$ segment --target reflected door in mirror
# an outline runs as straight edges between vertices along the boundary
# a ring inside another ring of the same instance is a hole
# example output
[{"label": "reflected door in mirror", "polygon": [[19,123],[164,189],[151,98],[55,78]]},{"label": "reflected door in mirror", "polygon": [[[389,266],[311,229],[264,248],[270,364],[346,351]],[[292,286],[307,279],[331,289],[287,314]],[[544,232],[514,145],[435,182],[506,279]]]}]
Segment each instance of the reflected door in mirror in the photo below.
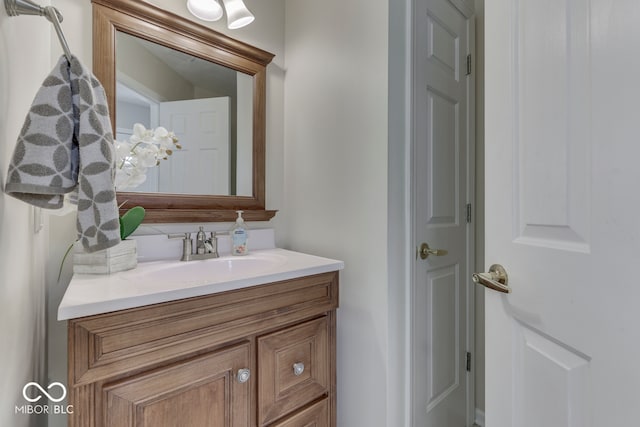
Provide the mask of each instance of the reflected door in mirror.
[{"label": "reflected door in mirror", "polygon": [[230,168],[229,97],[219,97],[191,100],[164,102],[160,104],[160,123],[174,132],[179,139],[182,149],[176,151],[169,162],[164,162],[159,165],[159,191],[167,193],[214,194],[230,194]]}]

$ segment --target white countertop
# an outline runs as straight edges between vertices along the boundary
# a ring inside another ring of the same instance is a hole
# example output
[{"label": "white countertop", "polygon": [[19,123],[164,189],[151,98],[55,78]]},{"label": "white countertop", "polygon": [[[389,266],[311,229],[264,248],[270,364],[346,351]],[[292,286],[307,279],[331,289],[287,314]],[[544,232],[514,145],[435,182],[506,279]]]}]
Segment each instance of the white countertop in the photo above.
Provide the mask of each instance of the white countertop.
[{"label": "white countertop", "polygon": [[58,308],[58,320],[64,320],[205,295],[305,276],[340,270],[344,268],[344,262],[282,249],[263,249],[252,251],[249,255],[241,257],[227,256],[211,260],[182,262],[178,261],[161,261],[141,262],[135,269],[107,275],[78,274],[74,275]]}]

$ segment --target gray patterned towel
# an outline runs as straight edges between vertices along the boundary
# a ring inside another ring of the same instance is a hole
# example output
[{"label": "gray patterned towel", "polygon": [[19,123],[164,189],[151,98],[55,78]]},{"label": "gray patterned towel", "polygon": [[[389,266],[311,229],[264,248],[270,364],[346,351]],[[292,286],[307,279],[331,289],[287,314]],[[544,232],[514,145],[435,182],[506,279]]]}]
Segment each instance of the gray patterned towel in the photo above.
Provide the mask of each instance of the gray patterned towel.
[{"label": "gray patterned towel", "polygon": [[19,136],[9,168],[5,189],[6,193],[23,201],[42,208],[57,209],[62,207],[64,195],[78,188],[78,215],[77,224],[78,236],[84,248],[90,252],[111,247],[120,242],[118,211],[115,195],[114,178],[114,155],[112,130],[104,89],[96,78],[73,56],[70,65],[63,55],[37,93]]}]

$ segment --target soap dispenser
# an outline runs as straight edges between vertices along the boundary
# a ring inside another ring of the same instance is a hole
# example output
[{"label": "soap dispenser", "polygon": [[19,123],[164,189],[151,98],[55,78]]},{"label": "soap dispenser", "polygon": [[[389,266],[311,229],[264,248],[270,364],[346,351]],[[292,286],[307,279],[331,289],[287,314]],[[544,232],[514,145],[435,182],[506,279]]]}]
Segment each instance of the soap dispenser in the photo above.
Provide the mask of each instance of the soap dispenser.
[{"label": "soap dispenser", "polygon": [[247,227],[242,216],[243,211],[239,210],[238,212],[237,210],[238,216],[235,223],[230,231],[231,238],[232,242],[232,255],[247,255],[248,253],[247,240],[248,242],[248,234]]}]

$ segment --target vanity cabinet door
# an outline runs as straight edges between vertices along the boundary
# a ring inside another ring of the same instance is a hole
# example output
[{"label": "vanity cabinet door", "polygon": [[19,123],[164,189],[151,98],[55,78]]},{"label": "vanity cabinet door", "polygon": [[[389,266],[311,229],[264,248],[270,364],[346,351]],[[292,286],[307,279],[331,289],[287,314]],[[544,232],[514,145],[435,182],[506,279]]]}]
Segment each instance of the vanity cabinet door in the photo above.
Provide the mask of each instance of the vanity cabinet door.
[{"label": "vanity cabinet door", "polygon": [[251,401],[251,385],[254,380],[251,376],[244,382],[238,378],[238,371],[251,367],[250,343],[241,345],[201,356],[150,372],[140,374],[112,384],[107,384],[103,389],[103,415],[104,425],[108,427],[134,426],[139,427],[250,427]]},{"label": "vanity cabinet door", "polygon": [[[259,425],[266,425],[286,415],[323,396],[328,395],[330,383],[329,320],[327,316],[291,327],[258,338],[259,393],[258,400],[259,406],[258,415]],[[287,425],[300,425],[298,424],[283,424]]]},{"label": "vanity cabinet door", "polygon": [[272,425],[272,427],[298,427],[302,426],[309,427],[328,427],[330,426],[328,405],[327,398],[303,410],[291,417],[285,420]]}]

